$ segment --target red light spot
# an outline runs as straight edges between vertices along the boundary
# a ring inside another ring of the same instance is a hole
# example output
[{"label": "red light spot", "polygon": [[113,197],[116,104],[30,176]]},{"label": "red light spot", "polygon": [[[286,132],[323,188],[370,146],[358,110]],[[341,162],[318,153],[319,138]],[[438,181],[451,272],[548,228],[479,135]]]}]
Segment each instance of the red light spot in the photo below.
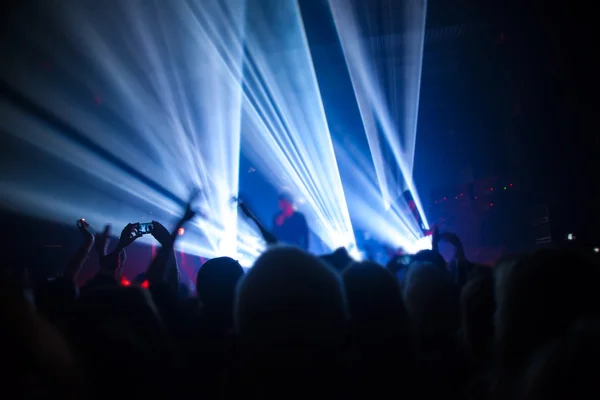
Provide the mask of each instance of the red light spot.
[{"label": "red light spot", "polygon": [[490,207],[493,207],[493,203],[490,203]]},{"label": "red light spot", "polygon": [[100,96],[96,95],[95,97],[94,95],[94,100],[97,105],[102,105],[103,101],[103,100]]},{"label": "red light spot", "polygon": [[493,191],[494,189],[495,188],[490,188],[490,191]]},{"label": "red light spot", "polygon": [[511,187],[514,185],[511,183],[508,185]]},{"label": "red light spot", "polygon": [[185,232],[185,230],[182,226],[180,229],[179,227],[178,234],[179,236],[180,234],[180,236],[184,234]]},{"label": "red light spot", "polygon": [[463,195],[463,193],[460,193],[461,198]]},{"label": "red light spot", "polygon": [[131,284],[131,282],[124,277],[121,277],[121,284],[124,286],[130,286]]},{"label": "red light spot", "polygon": [[150,281],[146,280],[142,282],[141,285],[142,288],[147,289],[149,288],[149,282]]},{"label": "red light spot", "polygon": [[445,197],[442,199],[445,201],[448,199]]}]

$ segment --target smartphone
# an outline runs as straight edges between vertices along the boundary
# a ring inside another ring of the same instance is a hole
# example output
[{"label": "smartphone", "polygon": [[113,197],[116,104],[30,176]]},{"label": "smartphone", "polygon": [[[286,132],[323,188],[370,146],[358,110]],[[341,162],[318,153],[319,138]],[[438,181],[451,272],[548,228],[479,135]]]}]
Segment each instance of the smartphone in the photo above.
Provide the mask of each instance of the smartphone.
[{"label": "smartphone", "polygon": [[152,222],[148,223],[138,223],[136,227],[137,232],[138,232],[143,235],[146,234],[150,234],[154,231],[154,227]]}]

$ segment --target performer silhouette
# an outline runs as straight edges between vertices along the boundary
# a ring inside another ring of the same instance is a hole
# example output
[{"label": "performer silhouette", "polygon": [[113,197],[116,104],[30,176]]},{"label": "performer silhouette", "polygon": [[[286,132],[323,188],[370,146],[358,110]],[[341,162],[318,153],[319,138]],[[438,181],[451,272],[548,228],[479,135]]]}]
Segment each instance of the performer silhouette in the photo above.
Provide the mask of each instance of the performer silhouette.
[{"label": "performer silhouette", "polygon": [[288,244],[296,246],[304,250],[308,250],[309,244],[309,231],[307,222],[305,216],[301,213],[295,210],[293,203],[289,195],[283,194],[278,197],[278,204],[280,211],[274,218],[273,227],[272,231],[279,241]]}]

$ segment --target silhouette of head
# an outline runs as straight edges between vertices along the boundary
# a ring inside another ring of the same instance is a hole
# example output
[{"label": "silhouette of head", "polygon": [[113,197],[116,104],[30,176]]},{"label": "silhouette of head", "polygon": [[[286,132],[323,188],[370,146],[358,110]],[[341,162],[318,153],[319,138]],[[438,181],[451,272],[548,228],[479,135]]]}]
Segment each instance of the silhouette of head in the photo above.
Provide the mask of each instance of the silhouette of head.
[{"label": "silhouette of head", "polygon": [[571,398],[598,398],[600,394],[600,386],[597,379],[595,369],[588,367],[596,363],[600,354],[600,346],[597,339],[600,332],[600,321],[595,318],[584,318],[576,321],[567,333],[556,338],[541,346],[531,358],[519,389],[523,394],[518,398],[535,400],[542,399],[547,400]]},{"label": "silhouette of head", "polygon": [[244,275],[244,271],[240,264],[235,260],[229,257],[218,257],[210,260],[203,264],[197,273],[196,284],[197,295],[200,301],[207,307],[228,307],[232,305],[235,294],[235,288],[240,278]]},{"label": "silhouette of head", "polygon": [[241,369],[244,394],[254,398],[277,399],[281,397],[281,387],[294,388],[293,398],[304,398],[318,392],[324,397],[346,398],[334,396],[345,388],[344,379],[348,376],[345,367],[343,352],[349,328],[349,322],[343,286],[339,275],[316,257],[294,247],[275,247],[262,254],[238,285],[234,311],[234,331],[239,342]]},{"label": "silhouette of head", "polygon": [[451,278],[447,271],[434,264],[425,262],[412,262],[405,277],[404,298],[406,307],[409,317],[418,336],[431,338],[442,335],[448,335],[458,327],[458,297],[455,293]]},{"label": "silhouette of head", "polygon": [[342,272],[350,265],[355,261],[350,257],[350,256],[345,248],[342,247],[337,249],[332,253],[320,256],[320,259],[326,263],[333,268],[336,272]]},{"label": "silhouette of head", "polygon": [[362,262],[353,264],[344,271],[343,278],[348,298],[350,312],[355,325],[361,332],[376,333],[380,340],[388,335],[396,335],[400,332],[408,332],[408,320],[402,297],[400,287],[392,274],[381,265],[371,262]]},{"label": "silhouette of head", "polygon": [[234,315],[235,331],[244,339],[269,348],[314,348],[327,347],[340,342],[345,337],[348,319],[345,295],[340,277],[322,261],[316,257],[294,247],[276,247],[266,252],[258,258],[252,269],[245,276],[238,287]]},{"label": "silhouette of head", "polygon": [[566,333],[579,318],[600,315],[600,296],[597,290],[597,283],[600,278],[597,266],[590,262],[588,258],[577,252],[553,250],[541,250],[533,254],[522,258],[514,265],[501,266],[502,270],[494,271],[498,280],[495,293],[497,307],[495,315],[495,331],[497,351],[504,365],[518,365],[527,362],[527,357],[540,345]]},{"label": "silhouette of head", "polygon": [[289,194],[285,193],[278,195],[278,206],[281,211],[286,215],[290,215],[294,213],[294,210],[292,198]]},{"label": "silhouette of head", "polygon": [[429,263],[434,265],[441,269],[445,270],[447,266],[445,261],[443,257],[437,252],[430,250],[421,250],[413,256],[413,262],[418,263]]}]

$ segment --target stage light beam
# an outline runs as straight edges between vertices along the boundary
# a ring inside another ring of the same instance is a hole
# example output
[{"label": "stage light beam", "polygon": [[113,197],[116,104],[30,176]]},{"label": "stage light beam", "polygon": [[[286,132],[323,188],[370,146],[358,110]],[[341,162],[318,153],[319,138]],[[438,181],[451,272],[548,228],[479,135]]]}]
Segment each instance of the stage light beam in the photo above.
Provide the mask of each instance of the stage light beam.
[{"label": "stage light beam", "polygon": [[[423,207],[413,181],[413,170],[420,84],[425,26],[426,0],[418,1],[416,6],[412,2],[406,7],[405,18],[410,22],[408,32],[403,39],[408,43],[404,58],[409,67],[405,68],[404,75],[406,90],[404,94],[405,109],[402,116],[404,123],[404,147],[401,142],[397,122],[393,120],[391,110],[396,104],[386,104],[383,92],[376,79],[377,71],[371,56],[367,51],[365,43],[368,39],[364,38],[355,15],[355,8],[361,4],[346,0],[329,0],[330,7],[357,100],[375,169],[383,203],[386,208],[391,206],[399,195],[406,189],[412,192],[416,206],[422,216],[426,229],[428,226]],[[397,167],[401,173],[404,182],[395,182],[390,173],[391,166],[387,165],[382,154],[382,146],[390,149]],[[395,66],[389,65],[387,69],[391,70]],[[393,82],[391,86],[395,87],[397,83]]]},{"label": "stage light beam", "polygon": [[299,208],[306,216],[312,229],[331,248],[355,246],[355,240],[340,176],[313,64],[297,2],[250,1],[248,8],[249,20],[247,37],[243,108],[244,130],[242,136],[243,150],[261,170],[267,171],[268,178],[279,188],[287,187],[296,198],[303,198],[307,202]]}]

